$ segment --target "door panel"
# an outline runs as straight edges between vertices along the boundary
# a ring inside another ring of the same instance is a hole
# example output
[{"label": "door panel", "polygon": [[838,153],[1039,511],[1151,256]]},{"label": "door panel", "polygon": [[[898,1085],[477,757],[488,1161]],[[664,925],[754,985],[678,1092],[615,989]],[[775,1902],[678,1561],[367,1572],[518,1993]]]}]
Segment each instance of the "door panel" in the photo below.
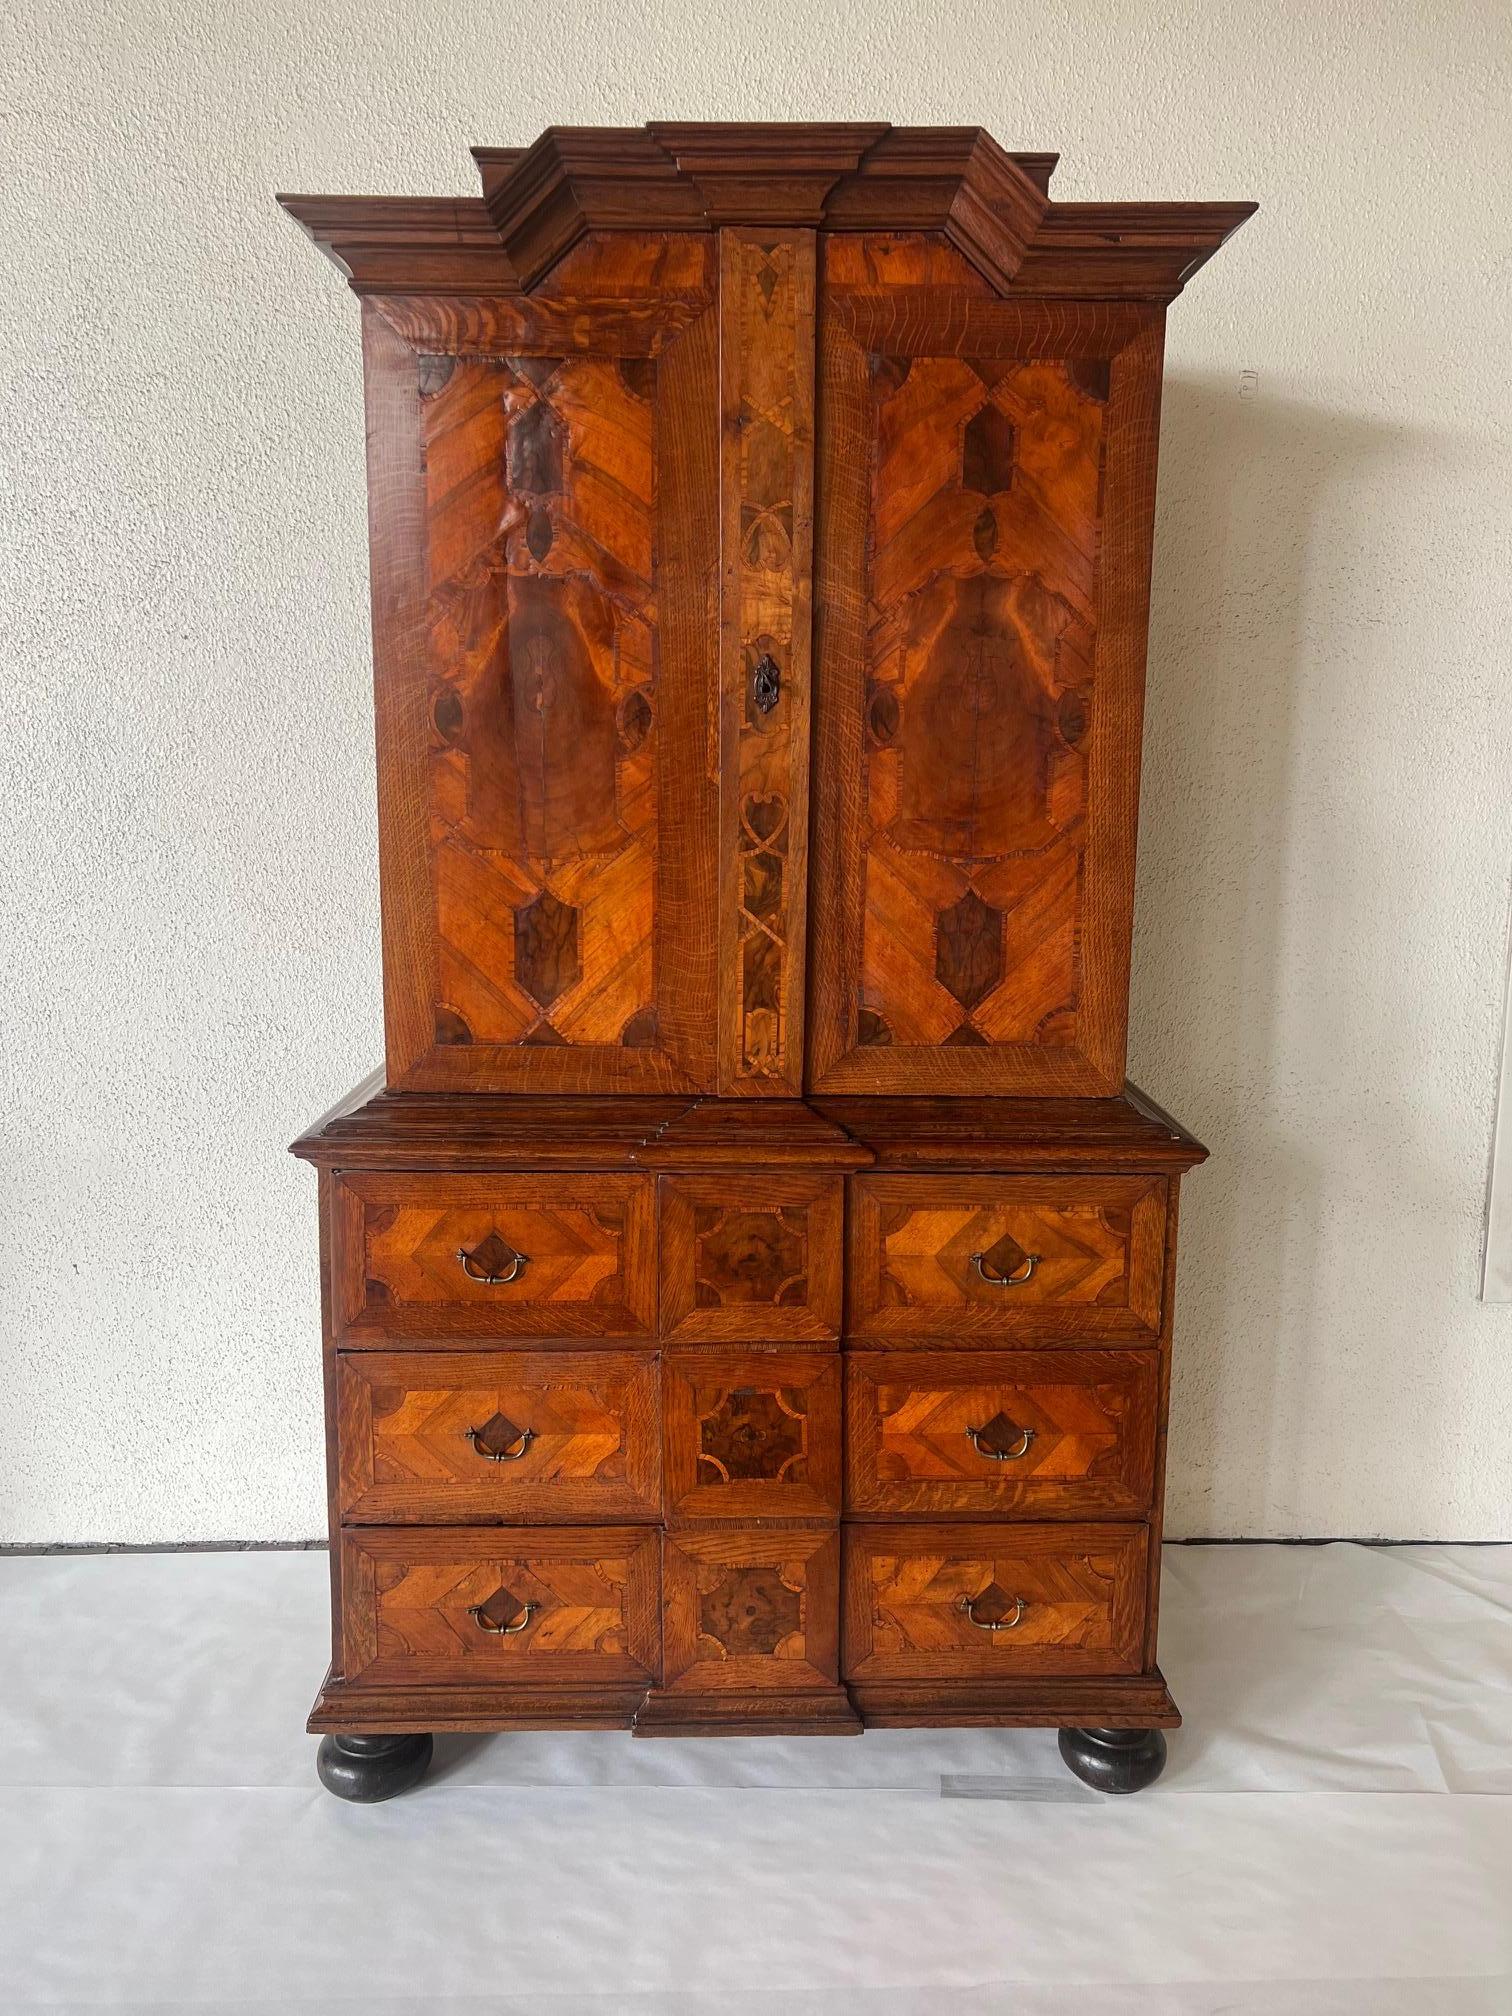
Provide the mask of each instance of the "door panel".
[{"label": "door panel", "polygon": [[816,1090],[1089,1094],[1117,1089],[1122,1073],[1159,340],[1158,316],[1002,303],[919,281],[895,242],[881,276],[834,276],[822,294],[817,633],[820,794],[816,803],[815,966],[809,1081]]},{"label": "door panel", "polygon": [[673,302],[662,325],[627,318],[625,290],[655,299],[658,245],[648,240],[639,275],[612,274],[618,307],[596,309],[592,254],[572,264],[576,318],[493,302],[479,327],[407,304],[407,342],[377,310],[368,311],[368,377],[376,460],[372,492],[390,1083],[412,1087],[565,1090],[713,1089],[716,797],[709,752],[716,703],[715,616],[706,588],[717,561],[717,360],[713,308]]}]

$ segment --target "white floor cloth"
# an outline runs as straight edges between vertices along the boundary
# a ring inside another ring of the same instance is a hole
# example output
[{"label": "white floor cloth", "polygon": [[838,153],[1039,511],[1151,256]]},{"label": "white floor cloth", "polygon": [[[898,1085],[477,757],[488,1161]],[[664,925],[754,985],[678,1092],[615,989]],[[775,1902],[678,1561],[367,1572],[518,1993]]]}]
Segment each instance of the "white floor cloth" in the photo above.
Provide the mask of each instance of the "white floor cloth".
[{"label": "white floor cloth", "polygon": [[1162,1665],[1187,1719],[1160,1784],[1131,1800],[1101,1800],[1063,1773],[1049,1732],[882,1731],[851,1740],[637,1741],[618,1733],[438,1739],[436,1767],[418,1790],[381,1808],[351,1808],[319,1790],[303,1722],[323,1665],[327,1564],[318,1552],[0,1558],[0,2010],[291,2011],[309,2016],[929,2016],[1341,2016],[1512,2016],[1512,1551],[1512,1547],[1172,1547],[1165,1558]]}]

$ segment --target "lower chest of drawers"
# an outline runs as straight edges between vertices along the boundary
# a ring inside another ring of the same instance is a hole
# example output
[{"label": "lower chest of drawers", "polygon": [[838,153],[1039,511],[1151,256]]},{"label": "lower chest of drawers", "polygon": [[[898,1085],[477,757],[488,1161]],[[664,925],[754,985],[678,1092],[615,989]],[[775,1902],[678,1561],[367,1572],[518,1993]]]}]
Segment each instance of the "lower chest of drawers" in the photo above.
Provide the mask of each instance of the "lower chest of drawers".
[{"label": "lower chest of drawers", "polygon": [[336,1608],[332,1668],[312,1728],[633,1725],[639,1733],[852,1732],[867,1722],[1039,1721],[1104,1719],[1175,1720],[1153,1659],[1168,1308],[1169,1184],[1160,1176],[848,1177],[777,1172],[422,1175],[366,1171],[330,1187],[328,1329]]}]

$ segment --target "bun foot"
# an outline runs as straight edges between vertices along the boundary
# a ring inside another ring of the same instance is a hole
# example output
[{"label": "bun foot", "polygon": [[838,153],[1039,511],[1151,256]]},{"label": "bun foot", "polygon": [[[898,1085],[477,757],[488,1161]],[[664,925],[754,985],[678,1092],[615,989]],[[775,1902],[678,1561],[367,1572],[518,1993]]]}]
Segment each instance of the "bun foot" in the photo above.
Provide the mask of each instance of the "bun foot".
[{"label": "bun foot", "polygon": [[1075,1776],[1098,1791],[1111,1794],[1130,1794],[1144,1789],[1159,1777],[1167,1759],[1167,1744],[1160,1729],[1107,1729],[1063,1727],[1057,1735],[1062,1759]]},{"label": "bun foot", "polygon": [[325,1735],[318,1749],[316,1768],[322,1785],[337,1797],[356,1803],[378,1803],[411,1789],[423,1777],[432,1760],[433,1740],[430,1734],[341,1734]]}]

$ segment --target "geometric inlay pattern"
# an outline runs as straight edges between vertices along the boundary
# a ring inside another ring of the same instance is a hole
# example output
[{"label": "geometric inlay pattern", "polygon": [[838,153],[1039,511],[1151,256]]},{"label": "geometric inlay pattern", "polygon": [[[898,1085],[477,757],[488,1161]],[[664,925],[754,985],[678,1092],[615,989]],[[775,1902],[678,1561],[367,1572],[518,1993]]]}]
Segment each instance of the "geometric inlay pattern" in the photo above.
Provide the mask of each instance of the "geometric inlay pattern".
[{"label": "geometric inlay pattern", "polygon": [[958,902],[941,911],[936,918],[936,978],[964,1007],[972,1008],[1000,982],[1002,967],[1002,913],[984,903],[974,889],[968,889]]},{"label": "geometric inlay pattern", "polygon": [[874,1044],[883,1030],[894,1045],[1075,1044],[1080,984],[1079,947],[1096,604],[1104,408],[1096,378],[1059,363],[980,364],[949,356],[872,360],[874,444],[867,725],[862,751],[864,900],[857,1004]]},{"label": "geometric inlay pattern", "polygon": [[735,631],[738,653],[729,674],[742,680],[734,750],[726,754],[728,802],[736,815],[725,819],[725,844],[734,853],[736,976],[731,1066],[738,1077],[767,1078],[789,1070],[788,1000],[792,766],[808,758],[794,747],[792,702],[782,698],[794,665],[794,605],[800,568],[794,542],[808,533],[795,512],[800,463],[796,433],[798,258],[792,238],[731,234],[722,248],[725,358],[732,372],[725,390],[726,464],[723,481],[736,489],[737,550],[727,557],[727,617]]},{"label": "geometric inlay pattern", "polygon": [[[1128,1211],[1067,1202],[1003,1205],[931,1204],[926,1208],[896,1207],[882,1226],[883,1298],[895,1306],[997,1302],[1017,1307],[1029,1301],[1120,1308],[1128,1301],[1131,1229]],[[1032,1271],[1024,1273],[1031,1253],[1040,1257]]]},{"label": "geometric inlay pattern", "polygon": [[437,922],[437,1032],[446,1043],[619,1045],[622,1031],[652,1001],[652,934],[657,847],[655,594],[653,584],[653,372],[622,373],[612,357],[463,358],[423,408],[432,737],[428,815]]},{"label": "geometric inlay pattern", "polygon": [[774,1654],[782,1643],[802,1631],[802,1595],[784,1579],[779,1568],[763,1566],[744,1566],[729,1569],[712,1587],[700,1594],[699,1625],[701,1636],[714,1641],[714,1651],[732,1657]]},{"label": "geometric inlay pattern", "polygon": [[805,1395],[798,1391],[740,1388],[725,1393],[714,1408],[699,1420],[699,1448],[700,1482],[765,1481],[798,1481],[806,1443]]},{"label": "geometric inlay pattern", "polygon": [[543,1008],[579,981],[581,973],[578,936],[579,914],[574,907],[563,903],[548,889],[515,914],[515,979]]},{"label": "geometric inlay pattern", "polygon": [[694,1209],[696,1306],[709,1308],[743,1303],[802,1304],[807,1296],[807,1215],[803,1210],[775,1208],[768,1210],[735,1209],[699,1205]]}]

